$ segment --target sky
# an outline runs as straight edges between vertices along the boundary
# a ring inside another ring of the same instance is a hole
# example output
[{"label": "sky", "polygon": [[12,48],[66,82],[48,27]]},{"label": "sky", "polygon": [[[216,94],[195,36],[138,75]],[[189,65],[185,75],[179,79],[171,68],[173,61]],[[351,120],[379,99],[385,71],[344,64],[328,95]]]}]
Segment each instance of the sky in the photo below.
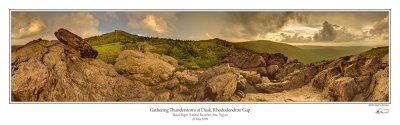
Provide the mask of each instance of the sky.
[{"label": "sky", "polygon": [[148,36],[168,38],[188,40],[200,40],[218,38],[233,42],[241,42],[257,40],[267,40],[295,45],[345,46],[387,46],[389,35],[389,15],[388,11],[11,11],[11,40],[13,45],[20,45],[39,38],[52,40],[56,39],[53,34],[58,28],[65,28],[78,35],[84,38],[99,35],[117,30],[123,30],[133,34]]}]

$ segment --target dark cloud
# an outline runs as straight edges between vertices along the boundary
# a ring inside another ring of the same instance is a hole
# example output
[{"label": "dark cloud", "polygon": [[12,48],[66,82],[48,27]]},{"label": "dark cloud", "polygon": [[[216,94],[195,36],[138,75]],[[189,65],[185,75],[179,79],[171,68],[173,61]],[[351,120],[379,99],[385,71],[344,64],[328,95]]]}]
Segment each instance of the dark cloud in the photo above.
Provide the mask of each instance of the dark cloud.
[{"label": "dark cloud", "polygon": [[379,35],[388,34],[389,30],[389,21],[387,16],[381,20],[377,22],[373,25],[372,29],[369,30],[370,34],[375,35]]},{"label": "dark cloud", "polygon": [[337,26],[338,25],[333,25],[329,23],[326,21],[325,21],[322,26],[323,27],[320,31],[320,32],[315,34],[314,36],[314,40],[317,41],[331,41],[335,40],[336,36],[336,34],[337,34],[335,29],[333,28]]},{"label": "dark cloud", "polygon": [[300,35],[297,33],[296,33],[293,35],[286,34],[284,33],[279,34],[282,36],[282,40],[280,41],[285,42],[310,42],[314,39],[310,36],[307,36],[309,37]]},{"label": "dark cloud", "polygon": [[[120,29],[136,34],[148,36],[164,37],[178,39],[186,39],[197,40],[204,39],[219,38],[234,42],[265,39],[270,40],[288,42],[334,41],[349,41],[371,39],[388,39],[388,11],[339,11],[335,12],[331,11],[240,11],[178,11],[115,11],[77,12],[53,12],[49,11],[45,12],[34,12],[12,12],[12,41],[27,41],[45,36],[53,36],[52,33],[58,28],[62,27],[67,28],[80,35],[86,37],[99,34],[99,29],[104,33]],[[325,25],[323,21],[328,21]]]},{"label": "dark cloud", "polygon": [[283,27],[290,22],[304,22],[308,19],[306,16],[300,13],[294,12],[226,12],[225,14],[227,15],[225,21],[226,27],[221,31],[223,36],[228,38],[245,39],[251,40],[258,34],[263,34],[275,32],[279,31]]}]

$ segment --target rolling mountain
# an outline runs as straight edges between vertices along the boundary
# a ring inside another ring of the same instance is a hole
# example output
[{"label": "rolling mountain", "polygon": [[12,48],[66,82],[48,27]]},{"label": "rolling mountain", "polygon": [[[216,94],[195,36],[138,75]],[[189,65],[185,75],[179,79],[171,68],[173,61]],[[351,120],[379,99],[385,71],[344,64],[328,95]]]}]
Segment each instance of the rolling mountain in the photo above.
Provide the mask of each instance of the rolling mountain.
[{"label": "rolling mountain", "polygon": [[[202,40],[198,41],[173,39],[141,36],[131,34],[124,31],[116,30],[116,31],[93,37],[87,38],[88,42],[99,52],[98,58],[112,64],[115,63],[115,60],[121,51],[131,49],[145,51],[149,51],[160,54],[168,55],[173,57],[178,60],[179,64],[189,68],[201,68],[213,66],[219,62],[219,60],[233,53],[240,51],[249,51],[253,53],[262,53],[266,52],[271,53],[281,53],[288,56],[289,60],[296,59],[306,64],[311,63],[317,63],[322,61],[335,59],[339,57],[361,53],[369,49],[368,47],[332,47],[310,46],[294,46],[286,44],[264,40],[242,42],[240,43],[232,43],[218,38],[207,40]],[[150,44],[151,48],[145,48]],[[150,49],[148,50],[142,50],[144,49]]]},{"label": "rolling mountain", "polygon": [[148,37],[133,35],[123,31],[115,30],[117,31],[97,36],[87,38],[88,42],[97,50],[100,52],[98,58],[103,60],[109,63],[115,63],[115,60],[121,51],[124,50],[131,49],[145,51],[150,51],[158,54],[162,54],[170,56],[178,60],[179,64],[192,69],[198,68],[209,67],[214,65],[218,63],[220,59],[225,57],[235,52],[239,51],[241,50],[229,42],[219,39],[214,39],[197,41],[185,40],[170,39],[154,37]]},{"label": "rolling mountain", "polygon": [[377,47],[362,53],[360,54],[363,55],[370,55],[374,56],[383,57],[388,53],[389,53],[389,47],[387,46],[383,47]]},{"label": "rolling mountain", "polygon": [[266,52],[271,53],[281,53],[285,55],[290,59],[296,59],[305,64],[318,62],[324,60],[330,60],[335,59],[339,57],[350,55],[358,54],[370,49],[372,48],[370,47],[360,47],[356,46],[356,47],[325,46],[294,46],[282,43],[280,43],[264,40],[260,40],[256,41],[251,41],[239,43],[235,43],[235,45],[241,48],[250,49],[248,50],[253,50],[258,53],[262,53]]}]

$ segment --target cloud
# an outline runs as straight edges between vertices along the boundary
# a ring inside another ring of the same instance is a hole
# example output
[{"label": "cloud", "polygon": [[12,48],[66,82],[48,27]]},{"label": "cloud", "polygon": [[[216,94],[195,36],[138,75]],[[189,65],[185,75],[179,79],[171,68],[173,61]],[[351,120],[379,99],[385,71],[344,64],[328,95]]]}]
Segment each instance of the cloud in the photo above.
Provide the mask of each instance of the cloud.
[{"label": "cloud", "polygon": [[14,39],[20,39],[32,36],[40,33],[44,30],[46,26],[43,20],[43,19],[33,16],[28,15],[25,13],[16,13],[12,15],[12,23],[11,27],[12,33],[11,37]]},{"label": "cloud", "polygon": [[257,38],[257,34],[264,34],[276,32],[282,29],[286,25],[291,22],[307,22],[307,16],[296,12],[226,12],[227,15],[225,20],[226,22],[225,28],[223,28],[222,33],[223,36],[229,38],[242,39],[246,39],[251,40]]},{"label": "cloud", "polygon": [[336,36],[336,33],[337,35],[335,28],[334,30],[334,25],[331,24],[326,21],[323,23],[323,27],[320,31],[320,32],[315,34],[314,36],[314,40],[319,41],[331,41],[335,40]]},{"label": "cloud", "polygon": [[293,35],[282,33],[280,34],[282,38],[281,42],[310,42],[314,39],[310,36],[304,36],[300,35],[297,33],[296,33]]},{"label": "cloud", "polygon": [[42,38],[45,39],[56,39],[53,34],[57,29],[61,28],[65,28],[78,35],[84,38],[101,34],[98,30],[99,22],[97,18],[89,12],[20,12],[16,11],[11,14],[12,18],[11,22],[12,22],[11,26],[12,30],[12,44],[24,44],[34,39]]},{"label": "cloud", "polygon": [[388,34],[389,30],[389,23],[388,16],[386,16],[386,17],[379,21],[374,23],[373,27],[371,27],[373,28],[369,30],[369,33],[373,35],[383,35]]},{"label": "cloud", "polygon": [[133,29],[143,29],[151,31],[158,33],[164,33],[172,31],[175,29],[175,24],[177,20],[177,18],[174,12],[144,12],[138,13],[132,12],[134,13],[129,14],[129,17],[128,26]]},{"label": "cloud", "polygon": [[99,30],[98,32],[99,21],[97,18],[90,13],[88,12],[77,12],[73,13],[69,13],[63,14],[60,16],[56,16],[53,21],[52,24],[51,32],[53,32],[60,28],[65,28],[78,35],[84,38],[100,34]]}]

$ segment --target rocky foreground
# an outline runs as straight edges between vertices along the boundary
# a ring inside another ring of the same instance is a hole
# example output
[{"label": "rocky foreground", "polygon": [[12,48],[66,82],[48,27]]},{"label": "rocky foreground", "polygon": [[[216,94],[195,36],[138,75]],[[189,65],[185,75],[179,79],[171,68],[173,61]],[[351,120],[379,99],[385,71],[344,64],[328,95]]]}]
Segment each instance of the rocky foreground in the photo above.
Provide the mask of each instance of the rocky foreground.
[{"label": "rocky foreground", "polygon": [[388,55],[383,58],[371,56],[347,56],[318,65],[305,65],[295,60],[288,62],[287,57],[280,53],[272,54],[267,53],[259,54],[254,54],[244,51],[230,56],[222,60],[220,64],[206,69],[190,70],[182,68],[178,65],[178,61],[171,57],[157,54],[148,51],[124,50],[118,57],[114,65],[108,64],[95,58],[98,53],[82,38],[64,29],[59,29],[55,34],[58,40],[51,41],[39,39],[30,42],[12,54],[12,83],[11,92],[13,101],[78,101],[82,102],[105,101],[187,101],[274,101],[282,102],[287,101],[296,101],[305,102],[314,101],[318,102],[325,101],[363,101],[383,102],[388,101],[389,89],[389,78]]}]

